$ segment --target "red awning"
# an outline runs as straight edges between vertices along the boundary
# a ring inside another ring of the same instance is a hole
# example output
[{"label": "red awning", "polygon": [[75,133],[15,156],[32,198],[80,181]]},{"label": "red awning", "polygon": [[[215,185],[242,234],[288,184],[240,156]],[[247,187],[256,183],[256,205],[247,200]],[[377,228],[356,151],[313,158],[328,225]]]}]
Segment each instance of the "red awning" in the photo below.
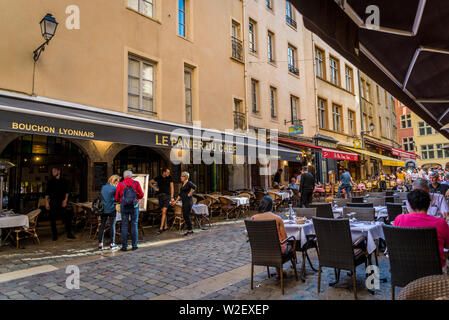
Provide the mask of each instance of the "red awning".
[{"label": "red awning", "polygon": [[358,161],[358,155],[353,153],[345,152],[333,149],[330,149],[299,142],[291,140],[279,138],[278,141],[283,143],[311,148],[316,149],[322,151],[322,157],[325,158],[341,160]]},{"label": "red awning", "polygon": [[353,153],[345,152],[340,151],[333,149],[322,148],[322,157],[325,158],[335,159],[339,160],[358,161],[358,155]]},{"label": "red awning", "polygon": [[414,153],[403,150],[402,149],[392,148],[392,153],[393,155],[401,157],[403,159],[414,159],[412,160],[420,159],[419,155],[418,155]]}]

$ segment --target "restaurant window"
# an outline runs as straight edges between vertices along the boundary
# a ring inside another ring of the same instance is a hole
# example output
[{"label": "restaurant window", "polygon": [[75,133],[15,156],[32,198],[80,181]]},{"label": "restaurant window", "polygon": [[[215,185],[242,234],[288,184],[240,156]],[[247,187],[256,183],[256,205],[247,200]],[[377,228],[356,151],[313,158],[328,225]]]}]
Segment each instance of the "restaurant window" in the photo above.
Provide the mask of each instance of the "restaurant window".
[{"label": "restaurant window", "polygon": [[276,101],[276,88],[272,87],[270,87],[270,103],[271,117],[272,119],[276,119],[277,118]]},{"label": "restaurant window", "polygon": [[342,107],[335,104],[334,103],[332,107],[333,119],[333,125],[334,131],[341,132],[342,132]]},{"label": "restaurant window", "polygon": [[186,0],[178,0],[178,35],[183,36],[181,37],[186,37],[186,28],[187,24],[186,19]]},{"label": "restaurant window", "polygon": [[432,127],[426,123],[424,122],[419,122],[418,124],[419,134],[420,136],[431,135],[432,133]]},{"label": "restaurant window", "polygon": [[339,77],[339,60],[331,56],[329,60],[330,62],[330,80],[333,84],[338,86],[340,84]]},{"label": "restaurant window", "polygon": [[327,111],[326,106],[327,102],[324,100],[320,98],[318,98],[318,105],[319,121],[319,125],[321,129],[327,129]]},{"label": "restaurant window", "polygon": [[355,112],[350,110],[348,110],[348,132],[350,136],[354,136],[355,134]]},{"label": "restaurant window", "polygon": [[429,159],[433,159],[435,158],[434,145],[432,144],[430,145],[423,145],[421,146],[421,150],[422,154],[421,155],[423,160]]},{"label": "restaurant window", "polygon": [[154,64],[147,61],[132,57],[130,57],[128,61],[128,111],[148,113],[155,115],[156,113],[154,107]]},{"label": "restaurant window", "polygon": [[193,87],[193,69],[188,67],[185,67],[184,73],[185,93],[185,108],[186,122],[188,123],[192,123],[193,121]]},{"label": "restaurant window", "polygon": [[402,145],[402,146],[404,150],[410,152],[414,152],[414,142],[413,137],[405,137],[407,138],[403,138]]},{"label": "restaurant window", "polygon": [[256,80],[252,79],[251,82],[251,88],[252,106],[252,111],[254,114],[258,114],[259,113],[258,102],[258,92],[259,82]]},{"label": "restaurant window", "polygon": [[275,58],[274,53],[274,35],[272,32],[268,32],[267,40],[268,52],[268,61],[273,63]]},{"label": "restaurant window", "polygon": [[345,70],[346,86],[346,90],[352,92],[353,92],[353,69],[348,66],[345,66]]},{"label": "restaurant window", "polygon": [[402,129],[407,128],[411,128],[412,126],[411,114],[407,114],[405,115],[401,115],[401,127]]},{"label": "restaurant window", "polygon": [[256,41],[256,28],[257,24],[254,20],[250,19],[249,22],[249,48],[250,52],[255,53],[257,52]]},{"label": "restaurant window", "polygon": [[154,18],[153,13],[154,15],[154,1],[156,0],[128,0],[128,7],[129,7],[149,17]]},{"label": "restaurant window", "polygon": [[299,76],[299,71],[297,67],[297,63],[296,50],[297,49],[290,45],[288,47],[288,68],[289,72]]},{"label": "restaurant window", "polygon": [[318,48],[315,48],[315,56],[316,72],[316,76],[323,79],[325,78],[324,72],[325,68],[324,63],[324,55],[325,57],[324,51]]},{"label": "restaurant window", "polygon": [[449,158],[449,149],[445,149],[443,144],[437,144],[436,146],[437,154],[437,158],[441,159],[444,158]]},{"label": "restaurant window", "polygon": [[292,96],[290,97],[291,107],[291,118],[292,124],[296,125],[298,121],[298,98],[294,96]]}]

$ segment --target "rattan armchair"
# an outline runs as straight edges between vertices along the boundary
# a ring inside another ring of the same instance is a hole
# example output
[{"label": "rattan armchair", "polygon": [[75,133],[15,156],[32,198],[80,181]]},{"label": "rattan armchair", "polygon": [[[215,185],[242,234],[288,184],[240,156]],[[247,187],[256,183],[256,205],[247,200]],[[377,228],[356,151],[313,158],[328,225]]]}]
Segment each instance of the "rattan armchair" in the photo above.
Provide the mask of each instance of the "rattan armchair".
[{"label": "rattan armchair", "polygon": [[312,203],[308,206],[311,208],[315,208],[317,209],[316,214],[317,217],[328,218],[334,218],[334,215],[332,209],[332,204],[330,203]]},{"label": "rattan armchair", "polygon": [[221,204],[218,198],[210,195],[205,195],[205,199],[210,200],[209,213],[211,218],[212,218],[214,213],[217,213],[219,216],[221,213]]},{"label": "rattan armchair", "polygon": [[373,203],[369,202],[365,203],[347,203],[346,207],[347,206],[348,207],[365,208],[373,208]]},{"label": "rattan armchair", "polygon": [[415,280],[410,283],[405,287],[401,291],[398,296],[398,300],[449,300],[449,275],[432,275]]},{"label": "rattan armchair", "polygon": [[355,212],[355,218],[360,221],[375,221],[375,209],[373,208],[352,207],[351,207],[344,207],[343,210],[343,217],[346,218],[349,216],[347,215]]},{"label": "rattan armchair", "polygon": [[37,209],[32,211],[27,214],[29,221],[29,226],[27,229],[23,227],[13,229],[11,233],[11,235],[14,239],[16,243],[16,247],[18,250],[20,241],[21,240],[29,238],[33,239],[33,243],[35,243],[35,239],[39,245],[40,241],[37,232],[36,233],[37,223],[38,217],[41,212],[41,209]]},{"label": "rattan armchair", "polygon": [[383,198],[372,198],[370,197],[366,199],[367,203],[372,203],[374,207],[381,206],[385,206],[385,199]]},{"label": "rattan armchair", "polygon": [[239,215],[239,212],[238,207],[235,202],[225,197],[219,197],[219,199],[221,206],[221,215],[226,215],[226,219],[228,220],[230,215],[235,215],[236,220],[237,219]]},{"label": "rattan armchair", "polygon": [[282,253],[281,244],[278,233],[276,222],[276,220],[261,220],[257,221],[249,220],[245,220],[245,223],[248,234],[249,241],[251,249],[251,290],[253,290],[254,266],[266,266],[267,268],[268,277],[270,278],[269,267],[275,267],[279,268],[282,294],[284,293],[283,265],[290,260],[295,273],[296,281],[298,281],[298,276],[296,267],[297,263],[296,250],[296,239],[292,237],[285,239],[282,243],[290,242],[293,248],[286,253]]},{"label": "rattan armchair", "polygon": [[388,216],[388,223],[390,224],[395,220],[397,216],[403,213],[402,204],[394,203],[386,203]]},{"label": "rattan armchair", "polygon": [[433,275],[438,275],[442,274],[442,270],[438,245],[437,233],[435,228],[414,228],[396,227],[384,225],[383,229],[388,250],[390,264],[392,301],[395,299],[395,286],[404,287],[411,282],[422,277]]},{"label": "rattan armchair", "polygon": [[206,221],[209,225],[210,229],[212,227],[211,224],[211,216],[210,212],[211,212],[210,208],[211,204],[211,200],[210,199],[206,199],[198,202],[198,204],[202,204],[207,206],[209,213],[209,215],[207,216],[203,215],[199,216],[199,219],[202,220],[206,220]]},{"label": "rattan armchair", "polygon": [[351,202],[351,199],[349,198],[347,199],[334,199],[336,206],[341,207],[343,207],[347,205],[347,203]]},{"label": "rattan armchair", "polygon": [[347,270],[352,271],[354,296],[357,300],[356,269],[357,266],[364,263],[366,268],[368,265],[369,255],[366,249],[366,238],[362,237],[353,243],[348,219],[337,219],[313,218],[314,227],[317,235],[319,264],[318,273],[318,295],[320,292],[322,267],[335,268],[336,281],[333,285],[339,281],[340,274],[340,270]]}]

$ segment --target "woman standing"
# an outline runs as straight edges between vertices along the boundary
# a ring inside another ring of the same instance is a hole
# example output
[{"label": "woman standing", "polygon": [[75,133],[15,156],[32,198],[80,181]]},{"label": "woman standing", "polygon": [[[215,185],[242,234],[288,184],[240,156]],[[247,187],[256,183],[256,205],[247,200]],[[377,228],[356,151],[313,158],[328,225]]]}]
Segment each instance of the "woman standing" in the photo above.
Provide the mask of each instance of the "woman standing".
[{"label": "woman standing", "polygon": [[197,189],[196,185],[189,180],[189,176],[190,176],[188,172],[182,172],[181,177],[182,187],[181,185],[180,193],[175,201],[174,199],[172,203],[174,205],[177,201],[182,200],[182,209],[183,217],[187,226],[188,231],[183,235],[186,236],[193,234],[193,230],[192,225],[190,214],[193,206],[193,196],[192,198],[193,192]]},{"label": "woman standing", "polygon": [[111,240],[110,247],[113,251],[119,248],[115,243],[115,234],[116,214],[115,197],[117,186],[121,178],[117,175],[112,175],[109,179],[107,184],[102,187],[101,194],[103,205],[104,210],[101,216],[101,226],[99,232],[99,250],[103,249],[104,230],[105,230],[107,220],[109,219],[110,227],[110,236]]}]

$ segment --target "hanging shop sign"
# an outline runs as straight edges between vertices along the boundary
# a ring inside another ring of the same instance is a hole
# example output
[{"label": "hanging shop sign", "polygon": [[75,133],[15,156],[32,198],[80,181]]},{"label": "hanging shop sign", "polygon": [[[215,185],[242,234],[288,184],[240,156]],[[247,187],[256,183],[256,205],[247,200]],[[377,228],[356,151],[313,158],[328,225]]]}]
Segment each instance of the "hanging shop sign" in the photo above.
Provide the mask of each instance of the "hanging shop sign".
[{"label": "hanging shop sign", "polygon": [[289,135],[303,135],[304,133],[304,126],[301,124],[298,125],[289,127]]},{"label": "hanging shop sign", "polygon": [[362,146],[362,144],[360,140],[354,140],[354,148],[356,149],[360,149]]}]

